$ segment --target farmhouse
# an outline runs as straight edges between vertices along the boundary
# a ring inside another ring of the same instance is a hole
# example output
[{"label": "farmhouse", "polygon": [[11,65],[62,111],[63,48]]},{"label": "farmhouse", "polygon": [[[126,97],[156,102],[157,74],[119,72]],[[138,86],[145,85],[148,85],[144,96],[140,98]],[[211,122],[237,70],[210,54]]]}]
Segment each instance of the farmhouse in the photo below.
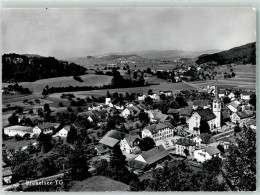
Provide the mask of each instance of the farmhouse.
[{"label": "farmhouse", "polygon": [[57,132],[54,136],[55,138],[56,136],[63,137],[67,137],[67,135],[70,129],[70,125],[67,125],[65,126]]},{"label": "farmhouse", "polygon": [[116,145],[124,138],[125,134],[119,131],[115,130],[112,130],[110,131],[104,135],[102,139],[99,142],[99,143],[104,144],[104,145],[109,147],[112,148]]},{"label": "farmhouse", "polygon": [[239,108],[241,103],[239,101],[235,100],[231,102],[230,102],[227,107],[230,111],[234,113],[238,111]]},{"label": "farmhouse", "polygon": [[231,117],[231,121],[235,123],[237,122],[241,122],[240,123],[245,121],[245,119],[249,118],[254,116],[254,112],[249,110],[244,110],[246,111],[237,112],[232,114]]},{"label": "farmhouse", "polygon": [[216,141],[212,135],[208,133],[203,133],[199,135],[194,138],[193,139],[193,140],[196,144],[196,148],[198,148],[209,145],[210,144],[216,142]]},{"label": "farmhouse", "polygon": [[212,159],[214,157],[221,157],[220,155],[220,151],[214,146],[209,146],[204,149],[196,150],[194,152],[194,158],[199,162],[204,162],[204,161]]},{"label": "farmhouse", "polygon": [[244,91],[242,92],[241,92],[240,96],[242,100],[250,100],[250,96],[256,93],[252,92]]},{"label": "farmhouse", "polygon": [[11,137],[17,135],[17,134],[23,137],[24,135],[28,133],[31,137],[33,135],[33,131],[32,129],[34,128],[25,126],[13,125],[15,126],[11,126],[4,128],[4,133],[9,136]]},{"label": "farmhouse", "polygon": [[41,132],[45,134],[52,134],[54,129],[58,127],[60,125],[57,123],[42,123],[44,124],[40,124],[34,127],[33,129],[33,133],[37,135],[39,135]]},{"label": "farmhouse", "polygon": [[177,155],[186,156],[185,150],[187,150],[189,155],[193,155],[193,153],[195,149],[196,143],[190,139],[186,138],[180,138],[176,143],[176,153]]},{"label": "farmhouse", "polygon": [[123,151],[125,151],[130,154],[131,153],[133,153],[133,150],[138,147],[139,141],[141,139],[139,135],[132,135],[126,134],[124,138],[124,140],[123,138],[120,142],[120,149]]},{"label": "farmhouse", "polygon": [[154,166],[156,166],[156,164],[160,163],[164,160],[170,158],[168,151],[164,149],[164,147],[160,145],[161,146],[157,146],[145,152],[143,152],[134,159],[134,161],[137,161],[143,163],[141,164],[145,164],[149,167]]}]

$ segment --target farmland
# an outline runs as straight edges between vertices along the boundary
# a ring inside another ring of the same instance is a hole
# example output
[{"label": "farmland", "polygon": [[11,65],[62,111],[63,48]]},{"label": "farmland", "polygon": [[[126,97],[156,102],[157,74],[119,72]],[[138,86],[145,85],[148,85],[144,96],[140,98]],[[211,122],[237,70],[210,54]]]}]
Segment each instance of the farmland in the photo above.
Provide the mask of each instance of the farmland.
[{"label": "farmland", "polygon": [[81,82],[74,80],[72,76],[68,77],[61,77],[53,78],[38,80],[34,82],[22,82],[18,84],[21,85],[26,88],[28,88],[34,92],[32,93],[38,92],[42,92],[43,88],[47,85],[49,85],[49,87],[58,87],[77,86],[100,86],[105,85],[111,83],[112,76],[100,75],[96,75],[88,74],[86,75],[82,75],[81,78],[84,81],[82,82]]},{"label": "farmland", "polygon": [[[222,79],[218,80],[218,81],[220,88],[232,88],[236,89],[238,88],[244,90],[250,90],[255,91],[256,85],[256,66],[250,65],[237,65],[231,67],[223,66],[219,68],[215,68],[215,70],[213,71],[220,72],[230,72],[230,68],[231,70],[232,68],[236,75],[235,77],[228,79]],[[215,81],[211,80],[206,80],[208,81],[199,81],[191,82],[191,84],[197,87],[201,87],[199,88],[205,87],[205,86],[214,84]]]}]

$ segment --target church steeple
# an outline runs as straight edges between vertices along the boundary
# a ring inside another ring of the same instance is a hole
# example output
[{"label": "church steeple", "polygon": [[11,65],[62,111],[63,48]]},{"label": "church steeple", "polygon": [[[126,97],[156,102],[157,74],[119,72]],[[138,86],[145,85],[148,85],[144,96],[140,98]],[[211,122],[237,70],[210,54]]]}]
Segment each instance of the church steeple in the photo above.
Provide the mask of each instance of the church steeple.
[{"label": "church steeple", "polygon": [[216,79],[215,90],[215,99],[214,100],[218,102],[220,102],[219,96],[218,83]]}]

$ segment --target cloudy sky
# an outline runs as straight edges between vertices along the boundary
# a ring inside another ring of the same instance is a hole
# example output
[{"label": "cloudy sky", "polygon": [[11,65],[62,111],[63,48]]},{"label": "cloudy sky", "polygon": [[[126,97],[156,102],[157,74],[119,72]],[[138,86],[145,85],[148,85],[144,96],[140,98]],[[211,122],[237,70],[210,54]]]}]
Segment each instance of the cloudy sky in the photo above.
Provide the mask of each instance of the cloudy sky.
[{"label": "cloudy sky", "polygon": [[115,8],[59,9],[50,8],[48,9],[2,9],[2,31],[3,49],[4,53],[37,54],[61,58],[66,57],[74,57],[92,55],[97,55],[109,52],[126,52],[146,50],[173,50],[171,49],[195,51],[214,49],[225,50],[237,46],[256,41],[255,29],[256,19],[255,11],[250,8]]}]

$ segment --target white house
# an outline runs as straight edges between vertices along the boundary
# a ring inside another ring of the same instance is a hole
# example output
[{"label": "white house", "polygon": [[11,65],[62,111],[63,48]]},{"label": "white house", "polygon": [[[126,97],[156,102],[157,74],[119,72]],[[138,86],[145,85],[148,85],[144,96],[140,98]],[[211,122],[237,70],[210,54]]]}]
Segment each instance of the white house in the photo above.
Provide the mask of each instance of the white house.
[{"label": "white house", "polygon": [[139,135],[132,135],[126,134],[124,138],[120,142],[120,148],[122,151],[126,151],[129,154],[133,153],[134,148],[135,149],[138,149],[139,140],[141,139]]},{"label": "white house", "polygon": [[243,91],[243,93],[242,91],[240,95],[241,99],[246,100],[250,100],[250,96],[256,93],[252,92]]},{"label": "white house", "polygon": [[159,100],[160,98],[157,94],[153,93],[155,94],[147,95],[154,100]]},{"label": "white house", "polygon": [[12,137],[18,134],[19,135],[22,137],[26,134],[28,133],[31,137],[33,134],[33,128],[31,127],[16,125],[12,126],[11,126],[4,128],[4,133],[9,136]]},{"label": "white house", "polygon": [[105,100],[105,104],[108,105],[112,104],[111,103],[111,98],[106,98]]},{"label": "white house", "polygon": [[254,112],[249,110],[244,110],[246,111],[237,112],[232,114],[230,118],[231,118],[231,121],[235,123],[238,122],[240,123],[245,122],[243,121],[249,118],[254,116]]},{"label": "white house", "polygon": [[62,137],[67,137],[68,133],[70,129],[70,125],[67,125],[65,126],[59,131],[53,136],[55,137],[57,136]]},{"label": "white house", "polygon": [[231,100],[231,101],[235,100],[235,94],[232,92],[230,92],[228,96]]},{"label": "white house", "polygon": [[57,123],[42,123],[44,124],[40,124],[34,127],[33,129],[33,133],[37,135],[38,135],[42,132],[45,134],[51,134],[53,133],[53,129],[58,127],[60,125]]},{"label": "white house", "polygon": [[194,154],[194,158],[199,162],[204,162],[204,161],[212,159],[214,157],[220,157],[221,159],[220,151],[214,146],[211,146],[207,147],[205,149],[195,150],[193,154]]},{"label": "white house", "polygon": [[176,143],[176,150],[175,150],[177,155],[186,156],[185,151],[185,149],[187,149],[190,156],[193,156],[193,153],[195,150],[196,143],[190,139],[186,138],[180,138]]},{"label": "white house", "polygon": [[140,101],[144,101],[146,97],[146,95],[140,95],[142,96],[138,96],[137,99]]},{"label": "white house", "polygon": [[169,138],[174,136],[174,131],[172,125],[167,123],[158,123],[160,124],[155,124],[144,127],[144,129],[142,131],[142,138],[146,137],[150,137],[154,139],[155,143],[161,140],[165,140]]},{"label": "white house", "polygon": [[165,94],[165,96],[172,96],[172,91],[168,90],[164,91],[159,91],[159,94]]},{"label": "white house", "polygon": [[208,133],[203,133],[197,136],[192,139],[196,144],[196,148],[199,148],[207,146],[215,142],[216,142],[216,141],[212,135]]}]

